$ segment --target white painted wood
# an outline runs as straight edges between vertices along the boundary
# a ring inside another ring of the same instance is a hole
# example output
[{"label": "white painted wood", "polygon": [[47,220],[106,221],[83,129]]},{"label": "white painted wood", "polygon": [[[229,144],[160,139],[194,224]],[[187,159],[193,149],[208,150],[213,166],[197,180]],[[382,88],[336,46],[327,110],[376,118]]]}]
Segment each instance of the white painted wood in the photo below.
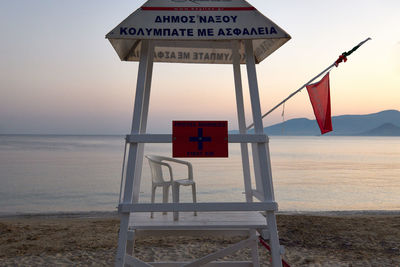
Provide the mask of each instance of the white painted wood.
[{"label": "white painted wood", "polygon": [[255,229],[251,229],[250,231],[250,235],[253,240],[254,238],[254,242],[251,245],[251,252],[253,264],[253,267],[260,267],[259,261],[258,244],[258,239],[257,232]]},{"label": "white painted wood", "polygon": [[258,212],[202,212],[195,216],[191,213],[181,213],[180,220],[175,222],[173,219],[173,215],[169,214],[156,216],[151,220],[149,214],[144,213],[140,213],[130,216],[129,227],[130,230],[195,230],[202,231],[200,230],[208,231],[206,230],[227,229],[233,231],[245,229],[258,229],[260,230],[269,228],[264,216]]},{"label": "white painted wood", "polygon": [[124,265],[124,258],[126,254],[127,237],[127,233],[129,224],[129,214],[121,214],[120,217],[120,225],[118,243],[117,253],[115,261],[115,266],[118,267],[123,267]]},{"label": "white painted wood", "polygon": [[270,233],[268,229],[264,230],[262,230],[260,234],[264,240],[269,240],[270,238]]},{"label": "white painted wood", "polygon": [[274,213],[272,212],[267,211],[266,218],[269,225],[269,228],[268,228],[270,236],[269,235],[269,240],[271,249],[271,253],[272,263],[274,267],[281,267],[282,265],[282,261],[280,253],[280,249],[279,238],[278,234],[276,218]]},{"label": "white painted wood", "polygon": [[[145,83],[143,97],[143,102],[140,122],[140,126],[139,133],[144,134],[146,133],[148,116],[150,95],[151,89],[151,84],[153,67],[154,51],[154,46],[153,41],[149,40],[149,45],[147,58]],[[141,180],[143,166],[144,148],[145,143],[138,144],[137,166],[135,170],[135,175],[133,187],[133,202],[136,203],[139,201],[139,197]]]},{"label": "white painted wood", "polygon": [[[123,266],[124,262],[138,266],[152,266],[126,254],[128,234],[128,228],[136,230],[180,230],[235,229],[251,229],[252,233],[251,238],[252,242],[246,240],[187,264],[184,266],[195,266],[204,265],[214,260],[234,252],[244,246],[252,248],[252,266],[259,266],[258,249],[255,243],[255,229],[269,231],[273,267],[282,265],[279,253],[279,242],[275,214],[278,205],[274,202],[273,188],[267,136],[263,132],[254,57],[248,57],[246,62],[249,84],[253,118],[255,126],[255,134],[246,134],[245,125],[244,108],[238,59],[238,53],[233,52],[235,59],[234,70],[237,101],[238,117],[240,128],[240,135],[229,135],[229,143],[242,143],[242,161],[247,203],[181,203],[175,198],[176,203],[156,204],[138,203],[143,155],[143,147],[144,143],[156,142],[169,143],[173,140],[171,135],[155,135],[145,134],[148,114],[151,80],[153,48],[149,48],[149,41],[143,41],[136,94],[131,134],[127,136],[127,140],[130,144],[124,190],[123,203],[119,205],[119,210],[122,214],[121,218],[120,233],[116,262],[116,266]],[[256,179],[256,190],[252,192],[248,159],[247,143],[252,143],[252,148]],[[181,220],[175,221],[167,215],[153,219],[148,218],[148,211],[173,211],[176,217],[177,212],[182,212]],[[252,202],[252,193],[261,191],[266,202]],[[213,215],[202,212],[197,216],[186,216],[188,211],[216,211]],[[251,41],[245,41],[246,53],[252,55]],[[255,211],[260,210],[267,211],[267,219]],[[139,212],[146,212],[147,218],[140,224],[143,213]],[[252,214],[258,214],[258,218],[250,218]],[[237,211],[228,215],[227,211]],[[251,211],[245,215],[243,211]],[[133,242],[129,249],[133,249]]]},{"label": "white painted wood", "polygon": [[253,51],[252,42],[248,40],[244,40],[246,56],[246,63],[248,79],[252,112],[255,129],[255,133],[259,133],[259,134],[263,133],[263,127],[261,117],[261,110],[259,96],[257,77],[256,73],[255,64],[255,60],[253,55]]},{"label": "white painted wood", "polygon": [[256,190],[253,190],[252,192],[253,196],[259,200],[260,201],[265,201],[263,192],[260,192]]},{"label": "white painted wood", "polygon": [[[233,66],[236,99],[239,130],[240,134],[247,134],[246,126],[244,105],[242,84],[241,75],[240,64],[239,45],[239,41],[233,41],[232,44]],[[241,143],[241,151],[242,165],[244,184],[246,200],[248,202],[252,202],[252,191],[250,169],[248,147],[248,143]]]},{"label": "white painted wood", "polygon": [[202,266],[215,260],[219,259],[235,252],[243,248],[249,247],[250,246],[256,242],[257,242],[253,235],[252,237],[234,244],[218,251],[214,253],[209,254],[205,256],[190,263],[184,265],[182,266],[189,267],[193,267]]},{"label": "white painted wood", "polygon": [[121,196],[122,198],[123,187],[124,189],[123,185],[125,181],[124,176],[125,178],[125,171],[126,157],[126,153],[128,145],[127,141],[125,139],[124,152],[122,164],[122,168],[120,184],[120,189],[119,194],[118,203],[121,203],[122,201]]},{"label": "white painted wood", "polygon": [[133,256],[134,254],[135,235],[135,231],[128,231],[127,234],[127,241],[126,250],[126,254],[131,255]]},{"label": "white painted wood", "polygon": [[[263,134],[263,127],[261,117],[261,110],[259,96],[258,85],[255,66],[255,60],[253,56],[246,56],[246,63],[248,79],[252,112],[253,119],[255,126],[255,134]],[[256,189],[265,193],[266,187],[264,186],[261,168],[263,167],[263,163],[260,158],[260,154],[258,150],[258,146],[256,144],[252,144],[252,148],[253,162],[255,177],[256,185]],[[245,40],[245,49],[246,55],[253,55],[253,51],[252,42]]]},{"label": "white painted wood", "polygon": [[[252,143],[251,145],[252,151],[253,167],[255,180],[256,188],[257,191],[261,191],[264,196],[264,190],[264,189],[262,181],[260,169],[259,158],[257,149],[257,145],[256,143]],[[264,201],[264,197],[262,198]]]},{"label": "white painted wood", "polygon": [[[145,239],[151,236],[165,237],[172,236],[179,236],[200,237],[208,237],[212,238],[216,237],[229,238],[235,237],[248,238],[249,236],[249,230],[244,228],[214,228],[216,229],[210,228],[205,229],[207,230],[203,230],[196,228],[191,229],[184,229],[186,230],[178,229],[138,229],[134,230],[136,239]],[[268,232],[267,228],[263,228],[264,231]]]},{"label": "white painted wood", "polygon": [[[253,57],[246,57],[246,63],[248,75],[248,78],[253,117],[255,129],[255,134],[263,134],[263,125],[261,117],[261,111],[258,88],[257,78],[255,66],[255,62]],[[269,173],[267,162],[268,160],[266,152],[265,145],[255,144],[257,145],[253,145],[253,151],[255,150],[256,154],[254,158],[254,166],[258,165],[258,170],[260,174],[262,184],[262,188],[257,188],[258,191],[263,191],[265,200],[272,200],[272,185],[270,180]],[[246,55],[252,55],[253,51],[251,42],[245,41]]]},{"label": "white painted wood", "polygon": [[[138,77],[135,100],[133,116],[131,134],[138,134],[140,130],[140,125],[142,117],[143,102],[144,96],[144,91],[148,61],[148,57],[149,41],[142,41],[142,47],[141,60],[139,64]],[[128,157],[127,168],[126,180],[125,185],[125,191],[123,201],[125,203],[132,202],[133,184],[134,177],[135,171],[137,167],[137,161],[138,148],[137,144],[134,143],[130,145]]]},{"label": "white painted wood", "polygon": [[134,212],[152,212],[176,211],[180,212],[197,211],[199,212],[204,211],[275,211],[279,208],[276,202],[254,202],[250,203],[244,202],[208,202],[206,203],[141,203],[121,203],[119,206],[119,212],[125,213]]},{"label": "white painted wood", "polygon": [[135,231],[128,231],[127,238],[129,240],[134,240],[136,235],[135,236]]},{"label": "white painted wood", "polygon": [[268,182],[270,185],[270,192],[271,196],[270,200],[275,201],[274,190],[272,175],[272,168],[270,152],[269,147],[269,142],[268,142],[263,146],[261,147],[265,148],[265,152],[267,156],[266,160],[267,176]]},{"label": "white painted wood", "polygon": [[267,154],[267,144],[256,144],[257,148],[256,147],[259,158],[259,168],[262,180],[263,188],[262,187],[265,201],[274,201],[273,188],[271,173],[271,169],[270,158],[269,154]]},{"label": "white painted wood", "polygon": [[[172,134],[133,134],[125,136],[128,143],[172,143]],[[264,134],[228,134],[228,143],[264,143],[268,142],[268,137]]]},{"label": "white painted wood", "polygon": [[[273,189],[269,158],[271,157],[267,153],[267,144],[258,144],[253,145],[253,150],[258,157],[258,159],[256,158],[254,163],[255,167],[258,164],[262,185],[262,189],[257,187],[257,191],[263,191],[265,200],[269,201],[273,201]],[[263,127],[257,80],[255,65],[255,61],[253,56],[246,56],[246,62],[251,102],[255,133],[259,134],[263,133]],[[269,225],[271,253],[272,259],[272,265],[275,267],[281,267],[282,265],[279,249],[279,241],[275,215],[273,211],[267,211],[267,220]],[[246,55],[253,55],[252,41],[245,40],[245,47]]]},{"label": "white painted wood", "polygon": [[224,40],[226,41],[219,40],[218,42],[200,41],[189,41],[169,40],[158,40],[160,41],[155,41],[155,46],[158,47],[171,47],[175,48],[179,47],[186,48],[203,48],[207,49],[222,48],[230,49],[231,47],[231,41],[229,40]]},{"label": "white painted wood", "polygon": [[[271,239],[273,266],[279,266],[275,251],[278,243],[275,214],[277,206],[274,200],[273,188],[267,136],[262,131],[262,124],[255,64],[260,62],[288,40],[290,36],[264,16],[259,15],[257,10],[251,8],[251,10],[242,10],[225,25],[216,24],[209,30],[216,32],[226,29],[226,25],[234,25],[237,16],[245,18],[236,20],[249,25],[256,25],[255,29],[261,29],[257,25],[265,27],[264,33],[257,32],[245,35],[244,31],[234,30],[235,36],[227,33],[226,37],[200,34],[183,34],[177,41],[173,36],[152,32],[146,38],[157,40],[149,40],[132,36],[130,19],[124,21],[107,35],[114,48],[122,60],[139,60],[139,66],[132,124],[131,132],[127,139],[130,145],[127,158],[125,181],[122,178],[119,210],[121,217],[116,266],[124,266],[126,259],[126,264],[142,267],[153,266],[127,254],[127,239],[134,241],[135,237],[128,230],[132,228],[134,232],[142,230],[177,231],[201,231],[221,229],[221,232],[233,230],[237,232],[245,230],[251,232],[250,238],[190,263],[154,263],[154,266],[251,266],[259,266],[257,247],[256,230],[268,231]],[[240,143],[241,147],[244,183],[246,198],[246,203],[179,203],[179,195],[175,197],[175,203],[155,204],[139,203],[139,196],[142,172],[144,144],[149,143],[172,143],[171,135],[147,135],[146,131],[152,76],[153,60],[159,61],[205,63],[233,63],[240,135],[229,135],[229,143]],[[245,45],[246,59],[253,118],[255,125],[255,134],[246,134],[240,63],[244,63],[243,45]],[[209,262],[238,250],[244,246],[250,247],[252,251],[252,262]],[[255,172],[256,190],[252,191],[248,147],[251,142]],[[138,11],[131,16],[142,18],[133,23],[153,25],[155,19],[149,17],[147,12]],[[148,218],[150,211],[171,211],[175,213],[180,212],[181,220],[174,222],[172,214],[157,216],[153,219]],[[190,59],[186,56],[180,57],[164,56],[166,52],[173,54],[192,53]],[[264,201],[257,203],[252,202],[253,192],[257,192]],[[249,7],[245,1],[232,1],[233,6]],[[199,4],[194,1],[186,1],[188,6],[197,8]],[[198,9],[197,13],[201,14],[216,13],[212,11]],[[267,33],[267,28],[274,26],[275,31],[273,35]],[[260,210],[267,211],[267,219],[260,214]],[[212,7],[221,7],[225,3],[214,3]],[[192,215],[193,211],[201,211],[197,217]],[[207,59],[201,55],[207,51]],[[266,36],[260,39],[260,34]],[[169,32],[172,28],[164,29]],[[270,224],[267,228],[267,220]]]},{"label": "white painted wood", "polygon": [[125,258],[125,264],[129,266],[138,267],[151,267],[153,266],[136,258],[132,256],[128,255],[126,255]]},{"label": "white painted wood", "polygon": [[[148,60],[148,55],[149,41],[142,41],[142,52],[140,58],[137,81],[137,86],[136,91],[132,125],[131,130],[131,134],[135,134],[139,133],[141,116],[143,103],[143,96]],[[136,143],[130,145],[129,149],[125,182],[124,188],[123,203],[131,203],[132,201],[135,172],[137,165],[138,144]],[[129,219],[129,215],[125,214],[121,214],[120,221],[120,227],[117,252],[115,265],[118,267],[124,267],[124,258],[126,254],[127,235]]]},{"label": "white painted wood", "polygon": [[[151,11],[138,9],[134,12],[126,19],[108,33],[106,37],[111,43],[118,55],[123,60],[137,61],[137,54],[126,57],[135,41],[141,41],[145,39],[160,40],[175,40],[188,41],[188,44],[179,50],[194,50],[191,41],[204,41],[204,53],[214,53],[224,49],[215,49],[214,43],[224,42],[228,40],[250,39],[253,42],[256,49],[254,55],[259,63],[267,57],[291,38],[289,34],[246,2],[245,0],[225,1],[197,1],[175,0],[173,1],[148,1],[145,7],[157,7],[161,6],[170,8],[183,7],[190,9],[189,13],[183,10],[180,13],[192,15],[193,20],[187,21],[188,23],[177,21],[179,23],[158,23],[155,16],[163,16],[166,14],[176,14],[176,11],[155,10]],[[229,21],[215,21],[218,23],[211,23],[203,24],[198,18],[201,16],[216,16],[216,14],[229,16],[236,18]],[[245,10],[230,10],[227,12],[220,12],[218,8],[245,8]],[[168,58],[165,62],[187,62],[187,61],[177,58]],[[169,52],[180,48],[179,43],[165,51]],[[189,62],[198,63],[205,62],[192,57]],[[140,33],[134,29],[143,29],[144,32]],[[205,34],[202,30],[207,30],[210,34]],[[269,30],[274,28],[274,33]],[[242,29],[250,29],[247,32]],[[218,34],[223,31],[225,34]],[[136,31],[129,32],[131,29]]]},{"label": "white painted wood", "polygon": [[[251,267],[253,266],[252,262],[246,261],[225,261],[221,262],[220,261],[216,262],[213,262],[202,265],[205,267]],[[185,264],[187,264],[187,262],[152,262],[148,264],[151,264],[152,266],[169,267],[180,267]]]}]

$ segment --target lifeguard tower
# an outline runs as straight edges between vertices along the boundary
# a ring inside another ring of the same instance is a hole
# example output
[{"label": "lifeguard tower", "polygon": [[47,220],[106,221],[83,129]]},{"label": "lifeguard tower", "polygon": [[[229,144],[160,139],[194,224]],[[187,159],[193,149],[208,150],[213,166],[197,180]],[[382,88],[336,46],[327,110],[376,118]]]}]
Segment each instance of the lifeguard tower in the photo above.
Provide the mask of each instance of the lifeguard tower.
[{"label": "lifeguard tower", "polygon": [[[129,147],[125,178],[121,184],[121,199],[118,209],[121,217],[116,266],[259,266],[258,251],[258,234],[269,240],[273,266],[282,266],[275,213],[278,207],[274,197],[268,139],[263,130],[257,79],[255,64],[258,64],[290,39],[287,33],[244,0],[150,0],[129,16],[106,36],[122,61],[138,61],[139,65],[131,133],[125,137]],[[245,202],[203,203],[139,203],[139,196],[145,143],[172,143],[172,134],[146,134],[153,62],[227,64],[233,65],[237,110],[240,134],[228,134],[228,143],[241,143],[241,151],[245,192]],[[136,232],[141,230],[161,231],[170,230],[177,234],[181,231],[185,231],[246,230],[249,238],[221,250],[190,262],[143,262],[132,253]],[[254,132],[250,134],[246,130],[240,64],[246,64],[249,86]],[[216,261],[226,256],[246,247],[251,248],[252,259],[248,261]],[[165,217],[150,219],[149,212],[190,212],[191,216],[175,220]],[[252,188],[248,146],[250,142],[254,171],[255,188]],[[198,216],[193,216],[193,212],[197,212]],[[266,212],[263,216],[260,211]]]}]

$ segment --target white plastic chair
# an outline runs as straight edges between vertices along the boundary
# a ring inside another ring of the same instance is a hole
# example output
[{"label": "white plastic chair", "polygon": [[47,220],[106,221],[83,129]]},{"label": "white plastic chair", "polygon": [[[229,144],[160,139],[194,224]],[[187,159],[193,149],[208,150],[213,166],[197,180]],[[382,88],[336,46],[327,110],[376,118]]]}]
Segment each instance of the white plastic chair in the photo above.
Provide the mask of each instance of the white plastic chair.
[{"label": "white plastic chair", "polygon": [[[179,186],[192,186],[192,194],[193,202],[196,203],[196,186],[193,180],[193,168],[191,163],[186,161],[176,159],[162,156],[154,155],[146,155],[147,160],[148,159],[151,171],[152,178],[152,182],[151,203],[155,203],[155,193],[157,187],[163,187],[163,203],[168,203],[169,187],[172,186],[172,190],[173,202],[179,203]],[[171,165],[165,162],[172,162],[186,165],[188,168],[188,173],[187,178],[183,179],[174,180],[173,172]],[[163,166],[167,167],[169,171],[169,182],[165,177],[163,173]],[[178,220],[178,213],[174,211],[174,220]],[[151,212],[151,218],[153,218],[153,212]],[[196,217],[197,213],[195,210],[194,214]],[[164,211],[163,214],[167,214]]]}]

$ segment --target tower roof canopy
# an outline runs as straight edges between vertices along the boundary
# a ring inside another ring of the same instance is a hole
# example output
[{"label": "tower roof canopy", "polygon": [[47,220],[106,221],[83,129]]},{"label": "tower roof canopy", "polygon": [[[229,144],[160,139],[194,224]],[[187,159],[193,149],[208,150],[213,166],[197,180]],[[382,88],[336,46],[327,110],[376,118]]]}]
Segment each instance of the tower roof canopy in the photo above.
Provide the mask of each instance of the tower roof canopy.
[{"label": "tower roof canopy", "polygon": [[[276,50],[291,38],[286,32],[244,0],[148,0],[144,5],[135,11],[110,32],[106,35],[122,61],[139,61],[141,40],[154,40],[155,47],[154,62],[201,63],[223,64],[232,63],[232,40],[252,40],[256,63],[260,62]],[[240,42],[239,51],[241,55],[241,63],[245,62],[243,42]]]}]

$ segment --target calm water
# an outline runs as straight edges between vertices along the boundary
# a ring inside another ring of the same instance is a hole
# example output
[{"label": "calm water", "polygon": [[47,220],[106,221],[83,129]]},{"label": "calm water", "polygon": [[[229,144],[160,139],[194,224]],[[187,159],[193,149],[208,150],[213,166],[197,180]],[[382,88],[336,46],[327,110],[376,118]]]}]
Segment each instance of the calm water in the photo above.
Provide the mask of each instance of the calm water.
[{"label": "calm water", "polygon": [[[289,211],[374,210],[400,210],[400,138],[382,137],[271,137],[270,144],[276,200],[279,204],[280,210]],[[109,136],[0,136],[0,213],[31,212],[88,211],[107,211],[114,210],[118,202],[124,141],[123,137]],[[229,159],[190,159],[194,167],[199,201],[244,201],[243,186],[239,145],[231,145]],[[150,188],[150,172],[146,160],[143,171],[140,201],[149,202]],[[145,153],[171,155],[171,145],[153,144],[146,147]],[[182,190],[182,201],[190,200],[189,188]],[[175,172],[178,176],[186,170],[178,168]]]}]

